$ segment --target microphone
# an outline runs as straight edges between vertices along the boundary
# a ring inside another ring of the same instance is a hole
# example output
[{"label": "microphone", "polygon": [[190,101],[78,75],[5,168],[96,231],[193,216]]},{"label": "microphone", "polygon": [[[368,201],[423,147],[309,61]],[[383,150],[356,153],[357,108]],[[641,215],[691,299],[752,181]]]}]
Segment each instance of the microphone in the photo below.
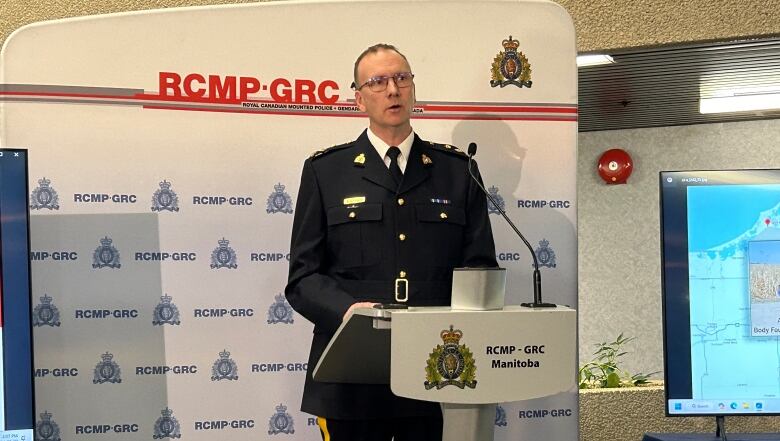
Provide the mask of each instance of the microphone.
[{"label": "microphone", "polygon": [[490,194],[479,181],[472,170],[473,159],[477,150],[477,144],[473,142],[468,145],[468,155],[469,159],[468,166],[468,171],[471,177],[493,205],[524,243],[528,249],[533,259],[534,270],[533,275],[534,301],[531,303],[521,303],[521,306],[535,308],[557,307],[556,304],[542,302],[542,295],[541,274],[539,270],[538,261],[536,254],[528,241],[509,218]]}]

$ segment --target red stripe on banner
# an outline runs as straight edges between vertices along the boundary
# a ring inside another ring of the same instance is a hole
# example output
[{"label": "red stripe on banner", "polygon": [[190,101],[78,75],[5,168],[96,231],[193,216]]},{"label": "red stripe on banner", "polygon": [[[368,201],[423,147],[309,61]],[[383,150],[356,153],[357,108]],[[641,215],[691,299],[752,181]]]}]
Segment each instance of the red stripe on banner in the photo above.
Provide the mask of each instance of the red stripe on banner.
[{"label": "red stripe on banner", "polygon": [[432,111],[465,111],[488,112],[516,112],[539,113],[571,113],[576,114],[578,111],[576,107],[536,107],[514,106],[499,106],[469,105],[438,105],[437,104],[417,106],[425,110]]},{"label": "red stripe on banner", "polygon": [[[27,91],[23,92],[1,91],[0,96],[20,96],[43,97],[72,98],[89,98],[98,99],[155,101],[212,104],[218,104],[239,105],[246,102],[264,104],[310,105],[328,105],[336,107],[356,107],[354,102],[322,103],[318,102],[311,103],[303,102],[281,103],[273,100],[253,99],[242,100],[189,97],[176,97],[143,93],[128,95],[91,94],[81,93],[43,92]],[[423,104],[415,107],[421,109],[431,111],[446,111],[497,112],[550,113],[577,114],[579,109],[575,106],[539,106],[505,105],[459,104]]]},{"label": "red stripe on banner", "polygon": [[[267,111],[251,109],[219,109],[197,108],[157,105],[144,105],[144,109],[160,110],[196,111],[201,112],[234,113],[266,115],[318,116],[331,117],[360,117],[365,118],[364,113],[339,113],[317,112],[290,112],[274,110]],[[557,117],[529,116],[507,116],[497,117],[473,115],[459,115],[455,116],[439,115],[412,115],[412,119],[431,119],[454,120],[511,120],[534,121],[546,121],[573,122],[577,121],[577,116],[566,118]]]}]

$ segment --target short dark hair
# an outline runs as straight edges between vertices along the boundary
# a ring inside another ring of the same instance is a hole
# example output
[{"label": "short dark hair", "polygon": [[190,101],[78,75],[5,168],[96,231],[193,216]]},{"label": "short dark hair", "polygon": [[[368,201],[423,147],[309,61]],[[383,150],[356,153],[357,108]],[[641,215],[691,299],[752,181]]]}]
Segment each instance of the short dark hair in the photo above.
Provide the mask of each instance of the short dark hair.
[{"label": "short dark hair", "polygon": [[409,64],[407,59],[404,54],[399,51],[394,45],[382,43],[378,43],[371,46],[366,49],[359,55],[354,64],[353,75],[354,78],[353,87],[358,87],[358,66],[362,59],[367,55],[376,53],[382,50],[390,50],[395,52],[398,54]]}]

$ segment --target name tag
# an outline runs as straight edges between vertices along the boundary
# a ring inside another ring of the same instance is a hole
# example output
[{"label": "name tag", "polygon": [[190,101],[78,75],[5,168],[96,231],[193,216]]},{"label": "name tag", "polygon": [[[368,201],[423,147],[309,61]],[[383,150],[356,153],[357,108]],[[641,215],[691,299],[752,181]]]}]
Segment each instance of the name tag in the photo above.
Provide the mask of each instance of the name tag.
[{"label": "name tag", "polygon": [[364,203],[366,200],[365,196],[354,196],[356,197],[351,197],[343,199],[343,204],[346,205],[350,205],[355,204]]}]

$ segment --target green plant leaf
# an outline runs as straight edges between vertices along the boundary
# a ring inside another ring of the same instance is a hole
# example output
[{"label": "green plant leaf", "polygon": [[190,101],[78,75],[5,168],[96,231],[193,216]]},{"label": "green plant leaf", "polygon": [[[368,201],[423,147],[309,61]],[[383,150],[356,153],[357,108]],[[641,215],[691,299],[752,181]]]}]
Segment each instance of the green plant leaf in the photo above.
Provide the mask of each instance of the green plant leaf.
[{"label": "green plant leaf", "polygon": [[620,387],[621,383],[620,377],[617,373],[613,372],[607,376],[606,381],[606,387],[609,388],[615,388]]}]

